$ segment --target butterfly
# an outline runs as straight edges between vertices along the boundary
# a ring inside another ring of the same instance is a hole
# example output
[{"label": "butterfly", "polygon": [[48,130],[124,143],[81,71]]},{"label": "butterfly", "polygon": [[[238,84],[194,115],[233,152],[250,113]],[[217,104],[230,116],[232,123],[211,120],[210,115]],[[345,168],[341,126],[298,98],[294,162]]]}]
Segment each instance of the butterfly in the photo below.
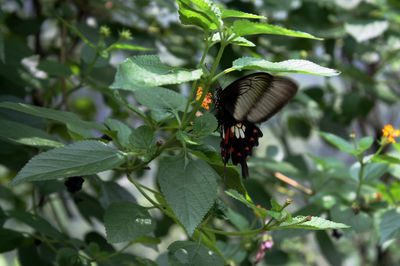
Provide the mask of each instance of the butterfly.
[{"label": "butterfly", "polygon": [[233,165],[241,164],[242,174],[243,179],[249,176],[247,160],[252,154],[252,149],[259,144],[258,139],[264,135],[256,124],[266,121],[274,115],[292,99],[298,90],[298,86],[294,82],[289,79],[281,77],[277,77],[264,72],[258,72],[243,77],[235,81],[223,90],[219,87],[216,91],[215,96],[216,115],[218,122],[220,133],[220,146],[222,159],[225,167],[231,157]]}]

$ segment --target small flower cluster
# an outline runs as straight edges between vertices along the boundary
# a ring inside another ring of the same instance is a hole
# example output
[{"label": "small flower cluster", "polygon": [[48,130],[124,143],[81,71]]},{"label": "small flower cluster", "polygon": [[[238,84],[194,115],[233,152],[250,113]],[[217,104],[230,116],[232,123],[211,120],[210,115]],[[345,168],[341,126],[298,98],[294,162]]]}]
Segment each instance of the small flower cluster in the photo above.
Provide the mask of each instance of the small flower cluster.
[{"label": "small flower cluster", "polygon": [[394,129],[392,125],[388,124],[387,126],[386,124],[382,130],[383,136],[382,135],[382,140],[387,143],[394,143],[396,142],[394,138],[399,137],[400,135],[400,130],[398,129]]},{"label": "small flower cluster", "polygon": [[273,246],[274,244],[271,236],[268,235],[268,232],[265,232],[261,233],[261,238],[262,242],[258,250],[256,255],[256,259],[254,262],[254,264],[256,264],[260,262],[263,258],[265,256],[266,250],[270,250]]},{"label": "small flower cluster", "polygon": [[[201,105],[204,109],[209,110],[209,104],[212,103],[212,94],[210,93],[208,93],[203,100],[202,104]],[[196,101],[200,100],[201,97],[203,93],[203,88],[199,86],[196,95]]]}]

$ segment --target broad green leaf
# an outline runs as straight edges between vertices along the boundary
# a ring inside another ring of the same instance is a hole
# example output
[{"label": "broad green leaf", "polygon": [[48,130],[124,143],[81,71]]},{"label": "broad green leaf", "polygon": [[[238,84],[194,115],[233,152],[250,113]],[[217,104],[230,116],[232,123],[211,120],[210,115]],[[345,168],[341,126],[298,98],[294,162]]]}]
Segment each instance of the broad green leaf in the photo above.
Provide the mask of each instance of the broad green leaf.
[{"label": "broad green leaf", "polygon": [[389,26],[389,25],[388,21],[368,21],[366,22],[352,23],[350,22],[345,24],[345,28],[346,32],[356,39],[357,42],[363,42],[376,37],[380,36],[386,31]]},{"label": "broad green leaf", "polygon": [[61,147],[64,145],[58,141],[55,137],[42,130],[20,123],[7,120],[0,119],[0,136],[8,140],[30,146],[39,147]]},{"label": "broad green leaf", "polygon": [[331,265],[342,265],[342,260],[343,256],[344,255],[339,252],[327,233],[328,232],[322,231],[317,231],[315,235],[318,243],[318,246],[320,250],[326,259],[330,264]]},{"label": "broad green leaf", "polygon": [[150,110],[164,112],[170,112],[174,110],[184,112],[185,110],[187,99],[183,95],[171,90],[160,87],[154,87],[135,91],[134,94],[137,100],[140,104],[149,108]]},{"label": "broad green leaf", "polygon": [[332,220],[345,223],[351,227],[350,231],[354,231],[357,233],[364,232],[366,231],[372,227],[372,220],[370,216],[364,212],[360,211],[358,214],[354,214],[354,211],[349,207],[344,205],[336,204],[330,211],[331,216],[330,216]]},{"label": "broad green leaf", "polygon": [[148,126],[144,125],[136,129],[132,131],[132,132],[129,138],[130,140],[130,145],[133,150],[139,152],[144,152],[144,155],[149,158],[155,153],[156,149],[156,147],[154,143],[154,132],[152,128]]},{"label": "broad green leaf", "polygon": [[175,266],[182,265],[204,266],[219,265],[224,265],[223,259],[216,253],[206,247],[200,243],[195,242],[191,241],[176,241],[171,244],[168,248],[168,260],[170,264]]},{"label": "broad green leaf", "polygon": [[136,203],[136,200],[133,195],[124,188],[117,183],[113,182],[109,181],[111,182],[102,182],[101,185],[100,195],[99,199],[98,199],[103,208],[108,208],[111,203],[125,201]]},{"label": "broad green leaf", "polygon": [[161,240],[158,238],[147,236],[142,236],[137,238],[133,241],[136,243],[139,243],[151,245],[156,245],[161,243]]},{"label": "broad green leaf", "polygon": [[284,28],[279,26],[273,25],[266,23],[253,22],[248,20],[236,20],[233,25],[233,31],[239,36],[251,35],[258,34],[268,34],[281,35],[293,37],[307,38],[319,40],[323,40],[322,39],[300,31],[295,31]]},{"label": "broad green leaf", "polygon": [[190,152],[205,161],[216,171],[219,176],[225,180],[227,187],[235,190],[241,194],[245,197],[249,197],[243,183],[243,179],[236,166],[231,165],[227,165],[224,167],[221,157],[215,150],[215,149],[209,146],[205,145],[201,145],[192,147]]},{"label": "broad green leaf", "polygon": [[110,88],[115,89],[134,90],[172,84],[177,84],[200,79],[203,73],[201,69],[189,70],[177,67],[171,67],[163,64],[158,56],[154,55],[141,55],[139,56],[135,56],[128,58],[118,66],[114,81]]},{"label": "broad green leaf", "polygon": [[224,9],[222,7],[222,18],[241,18],[258,19],[266,19],[266,17],[249,13],[241,12],[243,11]]},{"label": "broad green leaf", "polygon": [[41,153],[30,160],[10,183],[9,185],[15,185],[24,182],[49,180],[54,179],[67,177],[89,175],[111,169],[118,166],[124,162],[124,157],[121,152],[98,141],[81,141],[64,147],[58,148],[45,152]]},{"label": "broad green leaf", "polygon": [[57,265],[62,266],[79,265],[79,263],[80,261],[78,252],[74,249],[69,247],[64,247],[57,250],[56,259]]},{"label": "broad green leaf", "polygon": [[118,120],[110,118],[106,118],[105,120],[105,124],[111,129],[109,130],[116,131],[117,133],[117,138],[119,142],[123,147],[127,147],[129,144],[129,136],[131,135],[132,131],[130,127]]},{"label": "broad green leaf", "polygon": [[333,222],[322,218],[321,217],[309,216],[312,220],[308,221],[307,216],[296,216],[289,222],[284,222],[279,225],[275,227],[273,227],[269,230],[273,230],[287,228],[306,229],[317,230],[338,229],[343,229],[351,227],[347,225],[346,224]]},{"label": "broad green leaf", "polygon": [[42,70],[48,74],[48,75],[58,77],[67,77],[71,75],[72,73],[68,66],[65,64],[58,62],[46,60],[41,60],[38,66],[36,67],[41,70]]},{"label": "broad green leaf", "polygon": [[54,120],[64,123],[69,123],[81,127],[88,129],[95,129],[100,131],[107,130],[105,126],[99,123],[95,122],[84,121],[79,118],[76,114],[69,112],[60,111],[36,106],[22,103],[3,102],[0,103],[0,107],[6,108],[25,113],[31,115],[36,116],[47,119]]},{"label": "broad green leaf", "polygon": [[380,237],[380,244],[382,244],[387,241],[393,239],[400,238],[400,210],[398,207],[397,209],[393,209],[386,211],[383,215],[379,225]]},{"label": "broad green leaf", "polygon": [[368,137],[364,137],[359,140],[358,144],[359,148],[359,152],[361,153],[365,151],[370,148],[374,141],[373,137],[369,136]]},{"label": "broad green leaf", "polygon": [[94,226],[92,219],[94,218],[103,223],[103,219],[105,210],[101,205],[98,199],[82,191],[81,191],[77,193],[76,192],[76,197],[80,199],[80,201],[74,201],[75,204],[78,210],[81,215],[87,222],[93,226]]},{"label": "broad green leaf", "polygon": [[335,76],[341,74],[336,70],[320,66],[310,61],[298,59],[288,60],[280,62],[271,62],[263,59],[252,57],[243,57],[233,61],[232,68],[237,71],[248,70],[256,70],[276,72],[290,72],[310,74],[314,75],[329,76]]},{"label": "broad green leaf", "polygon": [[131,202],[118,202],[110,205],[105,212],[104,221],[107,239],[108,243],[116,243],[134,240],[139,237],[144,236],[154,231],[156,225],[154,221],[148,212],[146,208]]},{"label": "broad green leaf", "polygon": [[17,247],[21,245],[21,242],[23,242],[25,238],[22,234],[16,231],[2,228],[0,228],[0,240],[1,238],[0,245],[0,253],[7,252],[17,248]]},{"label": "broad green leaf", "polygon": [[207,136],[211,134],[217,129],[218,125],[217,118],[216,120],[215,116],[210,113],[204,113],[203,115],[195,118],[193,122],[194,122],[193,127],[194,133],[200,136]]},{"label": "broad green leaf", "polygon": [[110,50],[127,50],[140,51],[144,51],[153,50],[153,49],[140,46],[132,45],[130,44],[118,43],[111,46]]},{"label": "broad green leaf", "polygon": [[358,153],[358,151],[354,148],[352,144],[340,137],[330,133],[323,132],[319,132],[319,135],[325,139],[328,142],[342,151],[350,154],[357,155]]},{"label": "broad green leaf", "polygon": [[216,244],[218,248],[221,252],[226,260],[234,262],[233,265],[243,265],[242,263],[245,259],[247,255],[247,251],[241,247],[241,243],[237,242],[238,243],[234,243],[226,241],[218,240]]},{"label": "broad green leaf", "polygon": [[187,1],[177,0],[179,8],[178,10],[179,14],[180,22],[185,25],[194,25],[204,29],[205,31],[212,30],[216,29],[216,26],[204,13],[194,9],[194,8],[190,7],[190,4],[187,3]]},{"label": "broad green leaf", "polygon": [[220,27],[223,23],[221,19],[222,14],[220,9],[216,4],[209,0],[180,0],[180,2],[184,2],[187,6],[190,6],[194,9],[204,14],[218,27]]},{"label": "broad green leaf", "polygon": [[47,221],[41,217],[27,212],[15,210],[12,210],[7,212],[7,213],[10,217],[14,218],[23,223],[29,226],[39,232],[47,236],[55,239],[61,241],[64,239],[64,236]]},{"label": "broad green leaf", "polygon": [[157,179],[160,185],[161,190],[166,199],[168,204],[172,209],[176,216],[183,225],[189,235],[192,235],[197,226],[214,203],[217,195],[217,185],[216,180],[217,176],[213,169],[205,162],[201,160],[195,160],[189,159],[187,165],[183,156],[177,156],[175,157],[168,157],[161,160],[157,175]]}]

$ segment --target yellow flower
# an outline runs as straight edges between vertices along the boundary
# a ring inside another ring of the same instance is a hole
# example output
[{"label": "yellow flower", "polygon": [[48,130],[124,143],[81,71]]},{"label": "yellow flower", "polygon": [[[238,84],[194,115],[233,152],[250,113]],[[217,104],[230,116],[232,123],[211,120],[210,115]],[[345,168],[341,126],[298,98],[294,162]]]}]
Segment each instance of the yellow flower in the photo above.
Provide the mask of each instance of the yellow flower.
[{"label": "yellow flower", "polygon": [[[209,104],[212,103],[212,94],[210,93],[208,93],[203,100],[203,101],[201,105],[202,108],[209,110]],[[198,90],[196,94],[196,101],[200,100],[201,97],[203,93],[203,89],[202,87],[198,87]]]},{"label": "yellow flower", "polygon": [[385,138],[388,144],[389,143],[394,143],[396,142],[394,138],[399,137],[400,135],[400,130],[398,129],[394,129],[392,125],[388,124],[389,125],[385,125],[382,131],[383,133],[383,138]]}]

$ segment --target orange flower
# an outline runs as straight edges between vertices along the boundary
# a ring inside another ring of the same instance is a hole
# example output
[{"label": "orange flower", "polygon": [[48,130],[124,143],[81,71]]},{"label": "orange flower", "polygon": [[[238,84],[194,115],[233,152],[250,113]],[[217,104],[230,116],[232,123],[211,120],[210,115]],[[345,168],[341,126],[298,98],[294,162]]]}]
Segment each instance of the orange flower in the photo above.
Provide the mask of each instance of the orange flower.
[{"label": "orange flower", "polygon": [[399,137],[400,135],[400,130],[398,129],[394,129],[392,125],[388,124],[389,125],[385,125],[382,131],[383,133],[383,138],[385,138],[388,144],[389,143],[394,143],[396,142],[394,138]]},{"label": "orange flower", "polygon": [[[203,100],[202,104],[201,105],[204,109],[209,110],[209,104],[212,103],[212,94],[210,93],[208,93]],[[198,87],[198,90],[196,94],[196,101],[200,100],[200,97],[201,99],[203,93],[203,89],[202,87]]]},{"label": "orange flower", "polygon": [[[263,217],[262,216],[261,212],[260,212],[256,210],[254,210],[254,214],[259,217]],[[266,210],[265,208],[261,207],[261,205],[257,205],[257,208],[261,209]]]}]

